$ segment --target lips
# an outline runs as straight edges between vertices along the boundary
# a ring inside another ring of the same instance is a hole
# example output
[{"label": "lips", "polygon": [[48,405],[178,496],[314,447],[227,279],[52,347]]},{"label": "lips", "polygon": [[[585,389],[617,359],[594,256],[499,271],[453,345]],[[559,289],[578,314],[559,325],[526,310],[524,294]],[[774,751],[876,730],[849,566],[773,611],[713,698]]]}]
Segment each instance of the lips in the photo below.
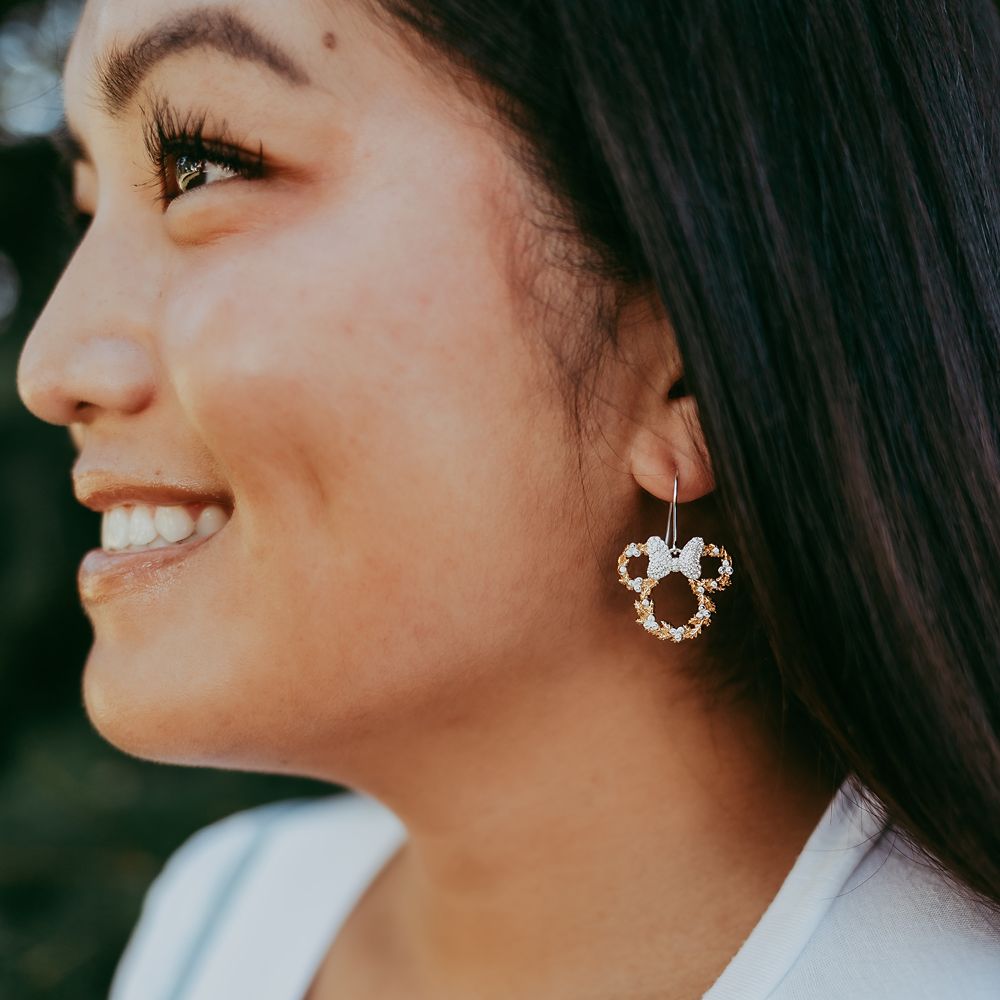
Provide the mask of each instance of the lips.
[{"label": "lips", "polygon": [[228,523],[218,531],[208,536],[194,535],[183,541],[158,548],[134,551],[109,552],[99,547],[89,550],[80,563],[77,580],[81,600],[86,604],[100,603],[122,595],[164,586],[198,562],[200,558],[230,528]]},{"label": "lips", "polygon": [[214,503],[231,510],[233,506],[232,496],[225,490],[191,484],[175,484],[169,485],[136,479],[116,479],[112,483],[106,475],[89,474],[74,478],[74,492],[80,503],[92,510],[102,512],[114,506],[130,503],[145,503],[162,506],[184,504]]},{"label": "lips", "polygon": [[[232,494],[219,484],[178,476],[170,480],[92,466],[83,469],[79,460],[73,470],[74,495],[84,506],[103,513],[102,536],[112,513],[117,520],[126,510],[130,516],[139,507],[144,514],[159,508],[187,506],[188,511],[196,511],[212,504],[226,520],[222,527],[210,526],[207,534],[197,531],[184,538],[181,530],[172,535],[176,542],[155,533],[147,539],[147,525],[136,523],[134,540],[141,543],[156,540],[149,548],[125,548],[120,551],[109,551],[121,547],[117,537],[116,544],[87,551],[80,564],[77,579],[81,599],[86,603],[106,601],[112,597],[164,585],[202,558],[203,554],[227,528],[234,509]],[[169,522],[160,525],[169,536],[175,529],[176,510]]]}]

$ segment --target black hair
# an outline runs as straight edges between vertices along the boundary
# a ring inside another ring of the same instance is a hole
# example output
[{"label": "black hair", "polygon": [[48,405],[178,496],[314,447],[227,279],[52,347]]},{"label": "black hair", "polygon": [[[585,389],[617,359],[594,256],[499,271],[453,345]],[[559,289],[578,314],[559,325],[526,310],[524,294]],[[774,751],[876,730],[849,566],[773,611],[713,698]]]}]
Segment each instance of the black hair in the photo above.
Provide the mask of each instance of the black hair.
[{"label": "black hair", "polygon": [[926,861],[996,910],[1000,908],[1000,448],[997,413],[1000,384],[1000,205],[997,97],[1000,92],[1000,18],[993,0],[424,0],[376,0],[404,36],[445,57],[441,63],[484,84],[502,118],[531,151],[533,165],[610,281],[654,288],[675,333],[711,460],[729,549],[738,555],[745,598],[714,630],[728,630],[735,655],[719,658],[720,679],[779,694],[783,705],[799,708],[814,736]]}]

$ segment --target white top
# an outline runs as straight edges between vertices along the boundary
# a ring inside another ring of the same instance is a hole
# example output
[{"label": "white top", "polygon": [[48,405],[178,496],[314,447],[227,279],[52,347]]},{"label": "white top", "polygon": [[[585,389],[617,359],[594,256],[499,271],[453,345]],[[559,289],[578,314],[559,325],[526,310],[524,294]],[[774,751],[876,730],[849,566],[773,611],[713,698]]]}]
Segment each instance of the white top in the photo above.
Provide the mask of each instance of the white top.
[{"label": "white top", "polygon": [[[372,798],[351,791],[322,797],[290,799],[238,812],[199,830],[176,850],[148,889],[138,921],[116,969],[109,1000],[302,1000],[334,936],[368,885],[405,838],[405,829],[394,813]],[[966,902],[944,879],[894,845],[894,829],[881,827],[871,811],[857,800],[845,781],[828,805],[769,907],[702,1000],[1000,1000],[1000,922],[989,919],[987,908]]]}]

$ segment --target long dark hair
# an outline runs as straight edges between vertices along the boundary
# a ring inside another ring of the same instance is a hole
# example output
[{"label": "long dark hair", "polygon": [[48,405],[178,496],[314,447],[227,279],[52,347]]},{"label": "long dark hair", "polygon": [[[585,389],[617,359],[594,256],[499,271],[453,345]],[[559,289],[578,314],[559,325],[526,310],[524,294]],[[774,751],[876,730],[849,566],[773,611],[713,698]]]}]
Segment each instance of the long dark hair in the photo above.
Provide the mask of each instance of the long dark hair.
[{"label": "long dark hair", "polygon": [[925,860],[1000,911],[1000,453],[997,413],[1000,385],[1000,195],[997,102],[1000,91],[1000,17],[991,0],[536,0],[377,0],[402,34],[484,88],[609,279],[654,287],[674,328],[712,462],[728,545],[739,557],[747,599],[718,626],[740,636],[724,682],[780,692],[782,704],[798,706],[819,741]]}]

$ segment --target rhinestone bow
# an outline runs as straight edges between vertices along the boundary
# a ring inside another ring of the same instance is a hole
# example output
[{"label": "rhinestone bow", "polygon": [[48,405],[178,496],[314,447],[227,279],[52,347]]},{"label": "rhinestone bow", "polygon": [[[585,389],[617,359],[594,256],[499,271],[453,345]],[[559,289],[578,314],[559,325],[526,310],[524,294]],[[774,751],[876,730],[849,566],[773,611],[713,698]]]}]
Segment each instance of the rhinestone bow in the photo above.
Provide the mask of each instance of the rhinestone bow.
[{"label": "rhinestone bow", "polygon": [[[694,537],[675,555],[662,537],[652,536],[644,543],[630,543],[618,558],[618,579],[621,584],[635,593],[634,605],[637,623],[657,639],[678,642],[698,636],[711,623],[711,615],[717,609],[713,597],[730,585],[733,572],[732,562],[724,547],[711,543],[705,543],[701,537]],[[661,579],[673,572],[679,572],[687,578],[689,586],[698,603],[696,612],[683,626],[657,620],[652,594]],[[629,559],[644,555],[648,557],[647,577],[630,577],[628,563]],[[701,556],[717,557],[721,561],[715,577],[701,578]]]},{"label": "rhinestone bow", "polygon": [[646,547],[649,557],[647,576],[657,581],[672,572],[679,571],[689,579],[699,579],[701,575],[700,557],[704,546],[704,539],[697,536],[690,539],[680,551],[679,555],[673,555],[664,538],[652,536],[646,540]]}]

